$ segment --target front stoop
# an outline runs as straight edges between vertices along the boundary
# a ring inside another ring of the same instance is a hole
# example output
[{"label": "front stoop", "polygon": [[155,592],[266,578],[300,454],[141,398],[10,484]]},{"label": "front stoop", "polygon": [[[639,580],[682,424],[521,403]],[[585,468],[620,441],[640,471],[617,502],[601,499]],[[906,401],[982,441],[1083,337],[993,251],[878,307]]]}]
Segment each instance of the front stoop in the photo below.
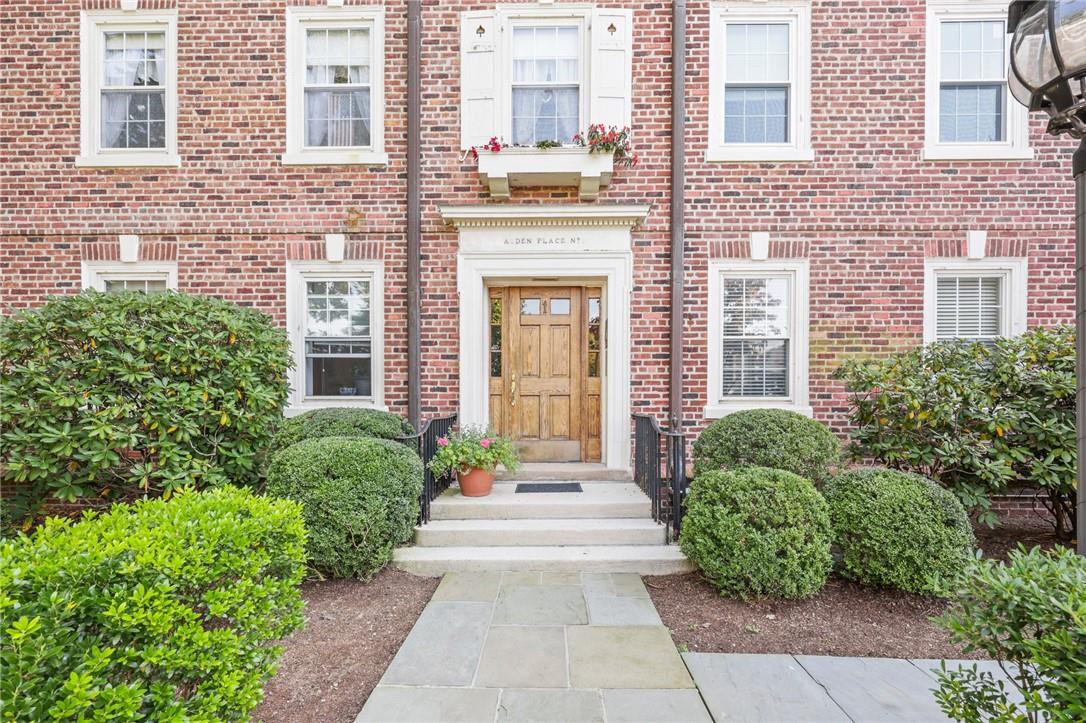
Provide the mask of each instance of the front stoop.
[{"label": "front stoop", "polygon": [[[491,495],[485,498],[465,498],[454,488],[431,503],[431,523],[416,528],[415,546],[396,549],[392,566],[418,575],[439,576],[449,572],[489,572],[531,570],[554,572],[608,572],[658,575],[688,572],[694,569],[676,544],[666,545],[666,528],[652,519],[650,501],[633,482],[582,479],[582,493],[515,493],[516,480],[497,482]],[[556,479],[541,480],[533,473],[533,481],[560,481]],[[570,481],[570,475],[562,475],[561,481]]]}]

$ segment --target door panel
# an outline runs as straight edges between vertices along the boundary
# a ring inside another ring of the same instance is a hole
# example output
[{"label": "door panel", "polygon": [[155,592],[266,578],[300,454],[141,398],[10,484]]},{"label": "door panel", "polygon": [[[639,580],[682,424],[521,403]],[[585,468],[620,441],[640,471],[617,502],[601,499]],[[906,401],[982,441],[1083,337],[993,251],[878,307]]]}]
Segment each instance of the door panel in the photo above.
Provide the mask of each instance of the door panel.
[{"label": "door panel", "polygon": [[589,344],[599,337],[599,318],[595,335],[589,330],[589,294],[594,294],[594,309],[599,317],[599,290],[580,287],[508,287],[490,289],[491,317],[490,378],[489,382],[490,418],[492,428],[514,440],[523,461],[599,461],[601,412],[599,402],[600,352],[588,353]]}]

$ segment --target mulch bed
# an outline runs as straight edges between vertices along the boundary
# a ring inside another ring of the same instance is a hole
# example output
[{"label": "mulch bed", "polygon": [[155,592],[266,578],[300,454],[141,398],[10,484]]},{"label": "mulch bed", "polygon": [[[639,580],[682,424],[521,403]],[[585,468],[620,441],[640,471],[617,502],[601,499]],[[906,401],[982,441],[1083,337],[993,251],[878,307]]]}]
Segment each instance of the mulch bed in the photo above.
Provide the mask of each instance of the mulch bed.
[{"label": "mulch bed", "polygon": [[[663,621],[681,651],[727,653],[774,653],[820,655],[925,658],[969,657],[949,643],[947,634],[929,619],[946,611],[946,601],[887,589],[871,588],[833,577],[818,595],[803,601],[759,600],[746,602],[723,597],[697,573],[643,578]],[[1002,559],[1018,542],[1049,547],[1055,544],[1050,527],[1043,520],[1013,517],[994,530],[978,529],[978,543],[986,556]]]},{"label": "mulch bed", "polygon": [[302,589],[307,606],[305,627],[282,642],[285,651],[277,674],[265,687],[265,699],[253,713],[254,720],[287,723],[353,721],[437,587],[438,580],[385,569],[367,583],[356,580],[336,580],[308,583]]}]

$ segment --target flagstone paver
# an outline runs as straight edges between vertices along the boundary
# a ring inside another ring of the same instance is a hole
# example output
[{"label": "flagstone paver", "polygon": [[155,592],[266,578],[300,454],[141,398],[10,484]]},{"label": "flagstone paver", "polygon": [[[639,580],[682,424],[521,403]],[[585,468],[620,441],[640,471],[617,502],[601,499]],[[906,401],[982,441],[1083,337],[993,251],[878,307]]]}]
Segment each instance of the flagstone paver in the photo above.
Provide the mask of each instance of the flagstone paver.
[{"label": "flagstone paver", "polygon": [[657,723],[713,723],[697,690],[645,690],[603,690],[602,694],[607,723],[643,723],[650,721]]},{"label": "flagstone paver", "polygon": [[873,720],[886,721],[944,721],[949,720],[942,712],[932,694],[933,683],[929,676],[907,660],[882,658],[855,658],[820,656],[794,656],[804,669],[816,680],[851,719],[859,721]]},{"label": "flagstone paver", "polygon": [[502,579],[501,573],[474,572],[466,572],[458,574],[444,576],[433,596],[431,601],[451,601],[492,603],[497,597],[498,592]]},{"label": "flagstone paver", "polygon": [[645,625],[658,626],[663,624],[651,600],[633,597],[587,595],[589,622],[593,625]]},{"label": "flagstone paver", "polygon": [[566,655],[565,630],[561,627],[509,626],[493,626],[489,631],[475,684],[483,687],[566,688],[569,684]]},{"label": "flagstone paver", "polygon": [[586,605],[582,588],[578,586],[522,585],[511,585],[503,583],[494,612],[493,624],[498,625],[505,624],[528,625],[582,625],[588,622]]},{"label": "flagstone paver", "polygon": [[598,690],[550,690],[546,691],[515,689],[502,691],[496,721],[547,723],[603,723],[604,719],[602,702]]},{"label": "flagstone paver", "polygon": [[427,606],[385,673],[382,683],[406,685],[453,686],[469,686],[474,677],[489,625],[492,609],[492,604],[469,602],[431,602]]},{"label": "flagstone paver", "polygon": [[662,626],[582,626],[567,628],[571,684],[578,688],[693,688],[694,684],[676,649],[668,631]]},{"label": "flagstone paver", "polygon": [[381,685],[372,692],[362,711],[356,719],[356,723],[474,723],[482,721],[493,721],[500,691],[494,689],[476,688],[449,688],[397,687]]}]

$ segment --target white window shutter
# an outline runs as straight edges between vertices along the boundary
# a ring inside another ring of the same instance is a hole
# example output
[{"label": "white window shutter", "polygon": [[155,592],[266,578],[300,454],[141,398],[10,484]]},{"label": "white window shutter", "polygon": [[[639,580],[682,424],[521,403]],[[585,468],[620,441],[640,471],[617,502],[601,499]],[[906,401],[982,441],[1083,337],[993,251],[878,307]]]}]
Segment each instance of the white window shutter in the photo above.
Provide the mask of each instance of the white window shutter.
[{"label": "white window shutter", "polygon": [[489,139],[500,135],[498,71],[499,26],[496,13],[489,11],[461,12],[461,144],[464,149],[485,144]]},{"label": "white window shutter", "polygon": [[590,66],[591,70],[589,116],[584,125],[593,124],[622,127],[631,125],[632,69],[632,9],[594,9],[592,13]]}]

